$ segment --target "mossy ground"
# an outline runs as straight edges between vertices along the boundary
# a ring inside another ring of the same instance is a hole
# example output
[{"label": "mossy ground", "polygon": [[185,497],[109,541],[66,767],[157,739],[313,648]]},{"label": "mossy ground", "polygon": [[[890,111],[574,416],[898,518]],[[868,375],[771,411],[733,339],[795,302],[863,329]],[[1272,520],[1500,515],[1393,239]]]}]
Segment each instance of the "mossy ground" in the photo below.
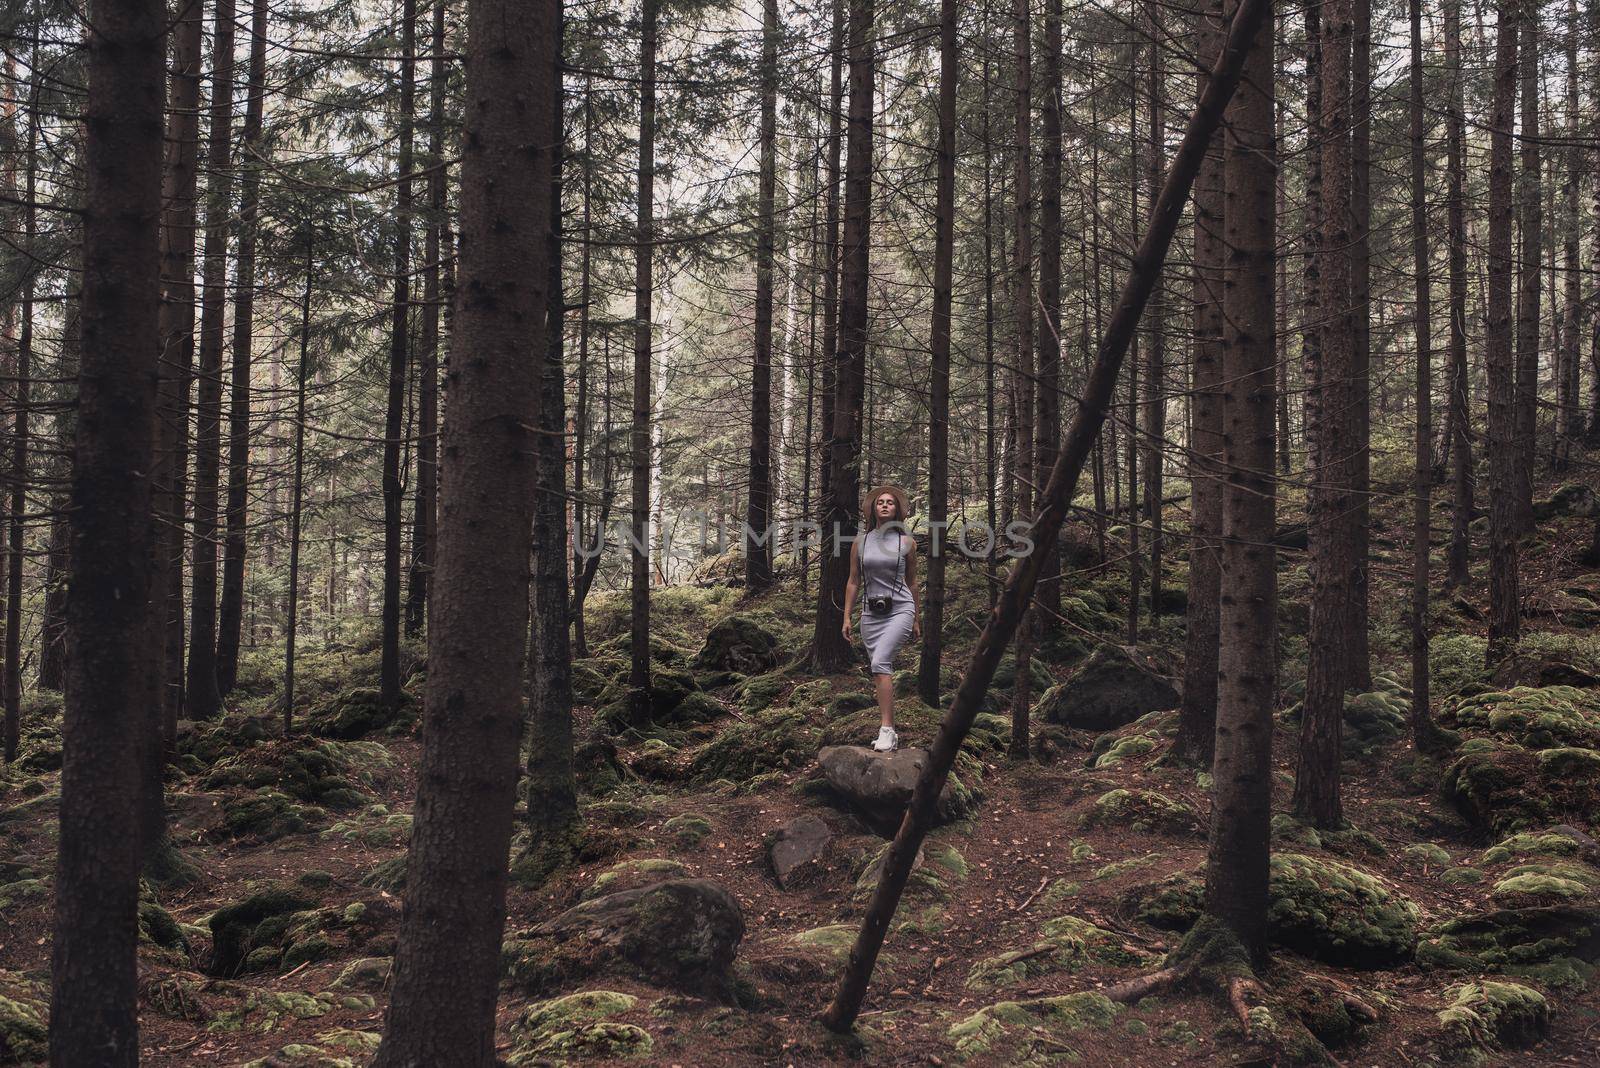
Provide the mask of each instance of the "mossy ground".
[{"label": "mossy ground", "polygon": [[[718,1006],[626,978],[574,980],[538,999],[508,986],[501,994],[498,1045],[508,1062],[702,1065],[896,1063],[1167,1065],[1236,1063],[1258,1052],[1215,999],[1178,989],[1116,1007],[1098,991],[1159,966],[1198,912],[1210,777],[1166,758],[1176,720],[1162,711],[1102,736],[1034,723],[1044,764],[1009,760],[1009,655],[956,769],[982,795],[966,818],[932,835],[888,937],[857,1036],[841,1041],[814,1024],[854,940],[882,839],[816,797],[815,752],[825,740],[866,742],[877,724],[864,669],[811,677],[790,663],[807,639],[809,599],[788,579],[759,599],[719,586],[654,591],[653,658],[693,711],[641,735],[607,731],[596,713],[626,674],[626,593],[591,596],[588,657],[574,666],[584,758],[583,828],[568,865],[537,887],[509,889],[507,931],[526,929],[592,893],[676,872],[718,880],[738,898],[748,930],[735,965],[736,1004]],[[1593,697],[1482,670],[1481,624],[1443,602],[1432,653],[1441,718],[1463,734],[1462,749],[1428,763],[1411,752],[1403,728],[1406,634],[1384,572],[1374,596],[1375,689],[1346,706],[1353,744],[1344,782],[1349,829],[1321,832],[1286,819],[1274,826],[1275,885],[1300,891],[1273,905],[1281,928],[1329,933],[1278,946],[1259,976],[1274,999],[1262,1018],[1286,1033],[1297,1019],[1350,1063],[1585,1063],[1599,1009],[1595,867],[1580,840],[1553,829],[1560,822],[1592,836]],[[419,748],[417,725],[404,717],[351,739],[308,733],[283,742],[274,713],[271,651],[247,655],[241,690],[224,719],[184,729],[168,785],[171,854],[196,872],[187,885],[151,879],[141,910],[143,1064],[363,1063],[387,1005]],[[0,949],[0,1040],[26,1051],[44,1036],[59,753],[58,698],[27,703],[23,761],[0,771],[0,884],[9,932]],[[343,734],[368,710],[377,648],[363,640],[344,650],[314,651],[303,664],[299,721]],[[1058,637],[1032,661],[1035,699],[1101,639],[1121,640],[1127,575],[1115,572],[1068,589],[1064,610],[1087,631]],[[767,871],[766,835],[803,812],[834,823],[836,863],[802,890],[780,891]],[[947,682],[954,683],[989,608],[981,573],[952,567]],[[211,915],[274,887],[294,898],[242,925],[236,973],[217,976]],[[1600,666],[1600,642],[1583,630],[1534,630],[1523,652],[1590,671]],[[779,655],[769,668],[762,639],[699,660],[712,626],[736,614],[773,634]],[[909,654],[896,685],[907,744],[930,742],[944,709],[912,699]],[[1274,811],[1285,813],[1293,780],[1295,729],[1280,717],[1275,742]],[[1149,654],[1170,659],[1182,647],[1181,619],[1143,619]],[[1288,708],[1304,668],[1304,639],[1287,627],[1281,659]],[[1303,563],[1286,553],[1281,579],[1288,621],[1307,596]],[[1564,589],[1559,553],[1535,550],[1529,573]],[[406,645],[407,693],[421,697],[421,646]],[[1351,990],[1379,1014],[1367,1022],[1341,1000]],[[1517,984],[1544,999],[1547,1032],[1533,1000],[1491,984]]]}]

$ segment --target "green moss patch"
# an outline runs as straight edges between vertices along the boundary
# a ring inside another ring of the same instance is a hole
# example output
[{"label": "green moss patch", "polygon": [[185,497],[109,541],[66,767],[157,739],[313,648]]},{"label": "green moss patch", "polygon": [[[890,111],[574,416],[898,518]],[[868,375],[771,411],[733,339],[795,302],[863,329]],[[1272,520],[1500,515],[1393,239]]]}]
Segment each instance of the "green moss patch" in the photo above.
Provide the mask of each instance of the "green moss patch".
[{"label": "green moss patch", "polygon": [[966,982],[968,989],[987,990],[1013,985],[1035,976],[1057,972],[1072,972],[1091,962],[1117,966],[1136,964],[1144,960],[1142,955],[1126,947],[1121,939],[1112,933],[1073,916],[1068,915],[1047,921],[1041,931],[1042,939],[1030,947],[979,960],[969,972]]},{"label": "green moss patch", "polygon": [[1600,909],[1592,905],[1566,903],[1496,910],[1481,914],[1455,918],[1428,931],[1417,947],[1416,958],[1420,966],[1476,973],[1486,972],[1533,979],[1552,987],[1585,986],[1600,959]]},{"label": "green moss patch", "polygon": [[[1077,1034],[1107,1030],[1122,1008],[1098,992],[1085,992],[1023,1001],[1002,1001],[984,1008],[950,1027],[947,1034],[959,1058],[997,1064],[1044,1064],[1072,1058],[1072,1047],[1066,1040]],[[1105,1039],[1085,1036],[1085,1041],[1098,1044]]]},{"label": "green moss patch", "polygon": [[1457,1063],[1476,1063],[1488,1054],[1502,1050],[1524,1048],[1540,1040],[1548,1031],[1550,1019],[1549,1005],[1542,994],[1521,984],[1491,981],[1459,984],[1446,992],[1447,1006],[1436,1014],[1442,1031],[1437,1040],[1441,1052],[1457,1059]]},{"label": "green moss patch", "polygon": [[1156,792],[1139,789],[1114,789],[1101,795],[1084,818],[1084,827],[1125,827],[1149,833],[1192,834],[1200,829],[1199,819],[1191,807]]}]

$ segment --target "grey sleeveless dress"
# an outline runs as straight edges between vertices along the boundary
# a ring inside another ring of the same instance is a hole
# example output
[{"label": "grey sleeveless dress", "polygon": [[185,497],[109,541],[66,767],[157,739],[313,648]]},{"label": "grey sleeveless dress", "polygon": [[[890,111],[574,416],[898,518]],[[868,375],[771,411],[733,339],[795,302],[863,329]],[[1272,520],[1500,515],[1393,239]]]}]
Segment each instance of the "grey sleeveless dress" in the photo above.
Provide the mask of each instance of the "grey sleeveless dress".
[{"label": "grey sleeveless dress", "polygon": [[[915,603],[910,589],[905,580],[905,553],[911,546],[911,536],[880,525],[867,533],[859,541],[862,586],[859,599],[861,607],[860,628],[862,639],[869,654],[871,674],[892,674],[894,657],[911,633],[915,612]],[[890,612],[883,614],[872,613],[868,599],[875,596],[888,596],[892,598]]]}]

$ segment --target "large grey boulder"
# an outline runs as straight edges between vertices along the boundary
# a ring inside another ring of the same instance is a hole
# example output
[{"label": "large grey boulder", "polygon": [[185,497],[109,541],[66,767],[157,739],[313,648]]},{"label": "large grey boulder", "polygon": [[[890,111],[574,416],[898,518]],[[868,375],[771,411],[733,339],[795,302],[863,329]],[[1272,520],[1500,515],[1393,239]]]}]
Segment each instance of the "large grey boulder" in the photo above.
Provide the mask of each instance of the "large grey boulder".
[{"label": "large grey boulder", "polygon": [[1073,728],[1097,731],[1112,730],[1133,722],[1150,711],[1176,708],[1181,696],[1169,680],[1138,663],[1117,647],[1103,645],[1094,652],[1077,672],[1066,682],[1052,687],[1041,696],[1037,710],[1040,719]]},{"label": "large grey boulder", "polygon": [[731,966],[746,929],[739,902],[719,883],[701,879],[672,879],[587,900],[504,945],[501,959],[506,980],[535,994],[542,994],[563,983],[602,973],[630,976],[694,996],[726,1002],[732,999]]},{"label": "large grey boulder", "polygon": [[[830,786],[871,826],[881,834],[892,835],[897,828],[928,758],[927,749],[907,748],[884,754],[862,746],[827,746],[818,752],[818,761]],[[936,811],[936,822],[945,823],[968,816],[975,806],[975,799],[952,773],[941,792]]]}]

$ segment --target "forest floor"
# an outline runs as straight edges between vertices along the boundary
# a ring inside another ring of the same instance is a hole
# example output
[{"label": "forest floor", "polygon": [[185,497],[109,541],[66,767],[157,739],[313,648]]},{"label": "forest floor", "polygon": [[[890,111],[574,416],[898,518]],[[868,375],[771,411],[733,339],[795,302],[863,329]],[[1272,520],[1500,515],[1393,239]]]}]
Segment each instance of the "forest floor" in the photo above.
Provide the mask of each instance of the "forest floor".
[{"label": "forest floor", "polygon": [[[591,656],[574,664],[581,738],[617,736],[582,748],[585,827],[578,861],[533,890],[514,884],[509,897],[507,976],[500,1003],[500,1053],[512,1064],[808,1065],[833,1063],[1162,1065],[1263,1063],[1275,1045],[1250,1040],[1225,1002],[1179,989],[1120,1006],[1095,992],[1156,968],[1195,914],[1209,776],[1165,759],[1175,716],[1163,708],[1105,732],[1051,724],[1086,656],[1122,640],[1127,577],[1116,572],[1067,580],[1064,625],[1034,661],[1038,760],[1020,764],[1005,757],[1007,721],[997,705],[981,717],[957,770],[967,804],[930,839],[887,940],[855,1037],[836,1038],[816,1023],[854,936],[884,841],[823,776],[815,756],[822,744],[868,744],[876,727],[863,672],[811,677],[780,664],[805,644],[810,598],[793,576],[757,599],[717,583],[656,591],[652,632],[660,674],[704,693],[648,738],[605,727],[626,674],[626,595],[595,595],[587,619]],[[1413,752],[1404,725],[1406,541],[1401,503],[1374,522],[1374,693],[1350,699],[1344,791],[1349,828],[1321,834],[1280,814],[1274,822],[1273,964],[1262,975],[1270,1005],[1251,1026],[1303,1023],[1341,1064],[1595,1064],[1600,1035],[1600,859],[1590,838],[1600,820],[1600,582],[1576,562],[1593,519],[1554,513],[1527,542],[1528,658],[1502,678],[1481,671],[1483,582],[1440,604],[1434,647],[1436,710],[1468,741],[1437,763]],[[167,784],[173,856],[148,886],[141,914],[141,1022],[144,1064],[364,1064],[380,1030],[403,888],[403,859],[420,750],[414,713],[388,723],[372,707],[376,654],[357,647],[309,658],[303,723],[313,732],[282,740],[272,722],[271,650],[253,653],[235,707],[223,721],[185,727]],[[727,991],[675,990],[624,967],[555,982],[517,964],[519,936],[589,896],[676,877],[713,880],[735,897],[745,926]],[[32,698],[23,759],[0,778],[0,1064],[29,1063],[42,1054],[59,753],[59,699]],[[1282,553],[1284,708],[1275,743],[1274,812],[1287,810],[1296,748],[1293,701],[1304,672],[1304,554]],[[947,684],[958,676],[989,606],[983,576],[961,563],[952,567]],[[776,831],[806,814],[823,819],[834,836],[796,887],[780,889],[768,855]],[[1180,560],[1173,560],[1169,613],[1146,631],[1137,666],[1172,675],[1182,642]],[[900,700],[903,748],[931,743],[938,715],[908,695]],[[726,659],[752,659],[767,670],[729,671]],[[419,650],[408,691],[421,694]]]}]

